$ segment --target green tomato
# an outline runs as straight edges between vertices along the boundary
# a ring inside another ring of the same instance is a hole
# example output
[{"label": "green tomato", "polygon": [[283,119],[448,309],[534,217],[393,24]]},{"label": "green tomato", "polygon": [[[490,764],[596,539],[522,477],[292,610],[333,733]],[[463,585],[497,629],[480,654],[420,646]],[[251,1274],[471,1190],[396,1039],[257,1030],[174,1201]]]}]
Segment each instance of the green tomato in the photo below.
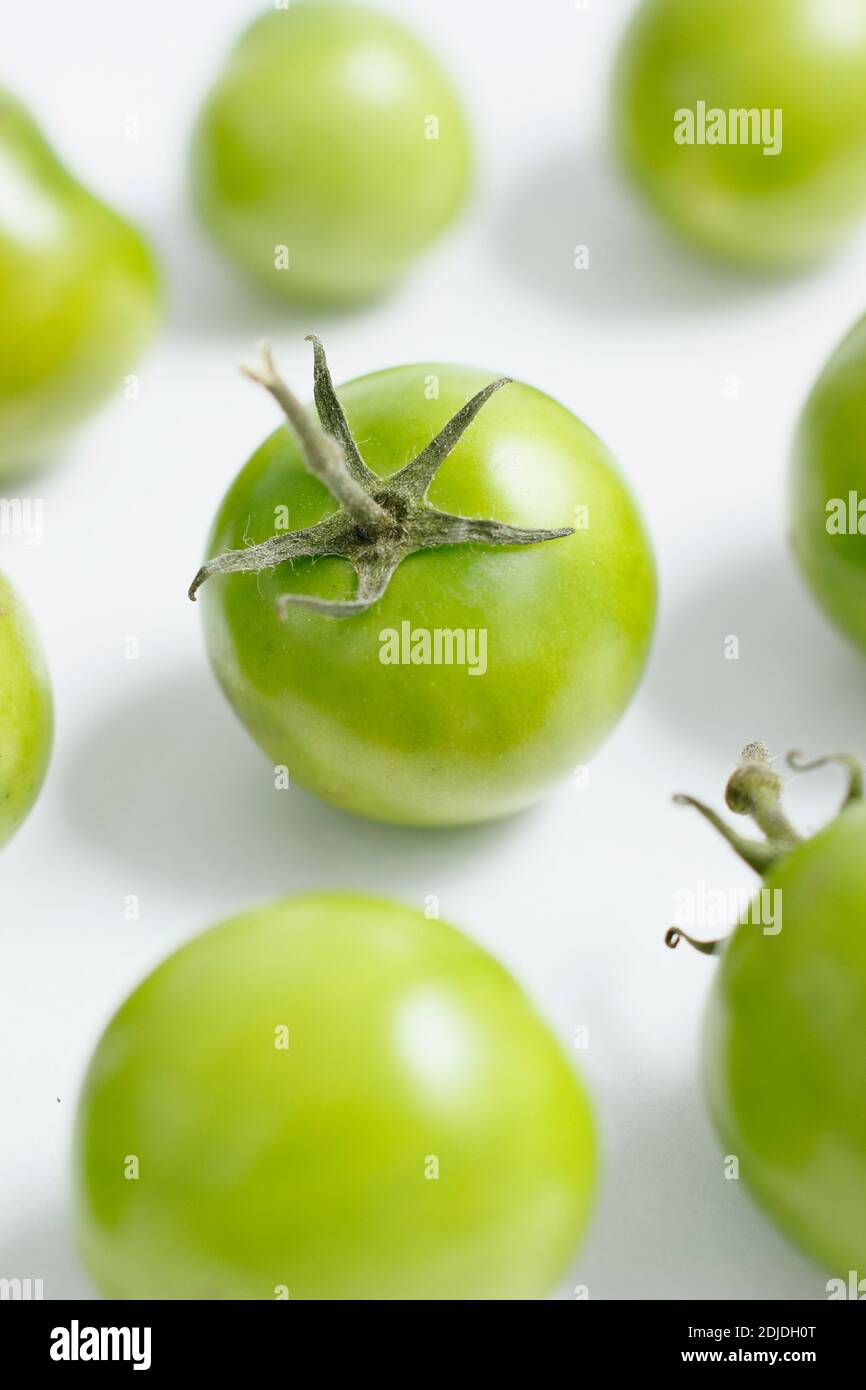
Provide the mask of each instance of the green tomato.
[{"label": "green tomato", "polygon": [[[290,524],[290,537],[334,514],[334,499],[306,467],[300,447],[283,427],[266,439],[242,470],[218,510],[207,555],[233,552],[242,568],[250,546],[260,542],[265,556],[256,573],[215,573],[203,590],[206,640],[213,669],[236,712],[275,766],[287,767],[292,778],[344,809],[380,820],[417,825],[460,824],[502,816],[531,803],[588,757],[620,717],[639,681],[650,639],[655,605],[654,567],[648,540],[631,497],[603,443],[563,406],[528,385],[512,382],[490,398],[439,466],[420,513],[426,526],[434,506],[454,523],[454,543],[433,541],[403,558],[382,595],[351,616],[338,619],[279,600],[342,600],[351,590],[351,572],[343,558],[297,559],[275,565],[269,551],[276,526]],[[491,393],[490,373],[454,365],[422,364],[375,372],[341,388],[340,399],[375,486],[397,474],[475,393]],[[496,524],[490,518],[509,524],[493,544],[479,543]],[[509,528],[575,527],[573,535]],[[402,526],[397,497],[395,527]]]},{"label": "green tomato", "polygon": [[698,248],[735,263],[762,269],[790,269],[821,256],[837,244],[866,211],[866,0],[645,0],[628,30],[619,55],[614,91],[615,135],[621,159],[652,206]]},{"label": "green tomato", "polygon": [[84,189],[60,163],[21,104],[0,91],[0,347],[0,476],[41,464],[71,428],[83,421],[120,383],[136,355],[153,330],[158,298],[156,273],[151,256],[138,234],[121,218]]},{"label": "green tomato", "polygon": [[866,651],[866,318],[860,321],[835,352],[815,386],[804,409],[796,437],[791,480],[791,522],[795,552],[806,579],[824,609],[845,634]]},{"label": "green tomato", "polygon": [[230,258],[279,298],[340,304],[374,296],[402,276],[412,260],[452,221],[468,190],[470,155],[465,119],[450,80],[421,43],[392,18],[362,6],[330,0],[294,1],[289,7],[264,14],[244,33],[205,103],[194,134],[191,167],[194,199],[202,220]]},{"label": "green tomato", "polygon": [[0,848],[6,843],[23,821],[34,803],[44,779],[50,754],[53,727],[52,702],[48,675],[38,639],[23,606],[8,581],[0,573]]},{"label": "green tomato", "polygon": [[346,895],[318,894],[280,901],[227,921],[184,946],[147,978],[109,1023],[88,1071],[78,1115],[77,1152],[80,1239],[87,1265],[107,1297],[133,1298],[269,1299],[286,1290],[292,1299],[468,1299],[541,1297],[562,1272],[583,1229],[595,1181],[595,1144],[588,1102],[562,1050],[518,986],[498,963],[454,928],[389,902]]},{"label": "green tomato", "polygon": [[[866,1268],[866,809],[862,798],[862,773],[853,760],[842,758],[852,771],[849,798],[839,817],[809,840],[797,842],[778,805],[781,780],[764,761],[742,763],[729,784],[728,805],[739,811],[750,809],[768,840],[732,843],[763,876],[762,890],[728,942],[716,944],[722,957],[710,998],[704,1040],[704,1075],[710,1110],[726,1152],[739,1158],[739,1174],[766,1210],[799,1247],[840,1276]],[[800,770],[831,760],[805,765],[791,754],[791,765]],[[730,795],[736,783],[741,799]]]}]

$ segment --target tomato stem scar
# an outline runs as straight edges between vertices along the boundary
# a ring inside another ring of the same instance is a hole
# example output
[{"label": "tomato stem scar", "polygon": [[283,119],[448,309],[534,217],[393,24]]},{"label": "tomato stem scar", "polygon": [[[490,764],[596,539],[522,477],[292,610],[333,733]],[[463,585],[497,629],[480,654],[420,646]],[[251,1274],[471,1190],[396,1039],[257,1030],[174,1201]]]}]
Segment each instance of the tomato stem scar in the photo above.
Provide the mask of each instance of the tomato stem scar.
[{"label": "tomato stem scar", "polygon": [[[673,797],[675,804],[692,806],[717,830],[740,857],[762,877],[803,842],[781,807],[782,779],[772,768],[768,748],[757,741],[746,746],[726,786],[725,799],[729,808],[736,813],[750,816],[764,835],[764,840],[743,838],[711,808],[690,795],[680,794]],[[843,753],[829,754],[807,762],[801,753],[794,751],[787,755],[787,765],[796,772],[806,772],[836,763],[848,772],[848,784],[839,814],[863,798],[863,771],[861,762],[855,756]],[[719,954],[725,940],[703,942],[693,938],[678,927],[670,927],[665,936],[665,944],[674,949],[682,938],[700,952],[710,955]]]}]

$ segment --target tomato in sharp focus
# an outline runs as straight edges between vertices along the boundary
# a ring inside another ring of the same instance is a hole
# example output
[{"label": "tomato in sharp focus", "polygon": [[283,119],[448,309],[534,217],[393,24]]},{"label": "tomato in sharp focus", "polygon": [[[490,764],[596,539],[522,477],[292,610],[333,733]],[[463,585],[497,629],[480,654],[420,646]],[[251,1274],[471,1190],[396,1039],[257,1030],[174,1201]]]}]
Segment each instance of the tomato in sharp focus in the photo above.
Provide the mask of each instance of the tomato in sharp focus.
[{"label": "tomato in sharp focus", "polygon": [[117,1298],[467,1299],[542,1297],[562,1273],[584,1227],[595,1180],[595,1145],[588,1101],[562,1050],[517,984],[495,960],[452,927],[390,902],[323,893],[277,902],[225,922],[184,946],[155,970],[121,1007],[100,1041],[86,1077],[77,1124],[78,1225],[85,1262],[105,1295]]},{"label": "tomato in sharp focus", "polygon": [[0,848],[4,845],[20,826],[34,803],[43,782],[50,754],[53,728],[52,702],[48,674],[36,633],[19,599],[7,580],[0,574]]},{"label": "tomato in sharp focus", "polygon": [[135,229],[81,186],[62,166],[23,107],[7,93],[0,91],[0,422],[0,476],[19,473],[44,463],[69,430],[81,423],[120,383],[154,328],[159,303],[158,278],[152,256]]},{"label": "tomato in sharp focus", "polygon": [[866,652],[866,317],[859,322],[834,353],[812,391],[801,416],[796,437],[790,483],[790,508],[794,549],[804,575],[823,608],[843,632]]},{"label": "tomato in sharp focus", "polygon": [[361,5],[321,0],[294,0],[290,6],[262,15],[243,35],[206,100],[194,133],[191,161],[193,197],[202,220],[226,254],[277,298],[339,305],[374,296],[402,276],[413,259],[450,223],[464,201],[469,181],[469,140],[460,102],[447,75],[419,40],[391,17]]},{"label": "tomato in sharp focus", "polygon": [[[512,381],[488,400],[434,476],[427,501],[458,518],[494,518],[517,527],[576,527],[573,534],[537,545],[452,544],[411,554],[398,565],[383,596],[364,612],[340,619],[292,606],[278,613],[279,596],[311,593],[335,600],[351,595],[355,579],[343,558],[301,559],[251,573],[214,574],[202,589],[207,646],[214,672],[240,718],[276,766],[285,766],[296,781],[343,808],[378,820],[421,825],[459,824],[506,815],[532,802],[589,756],[621,716],[640,678],[650,640],[655,604],[654,568],[649,542],[629,492],[602,442],[563,406],[530,386]],[[380,371],[351,382],[338,391],[352,432],[376,480],[394,477],[491,378],[491,373],[452,365],[422,364]],[[319,523],[336,505],[324,486],[308,472],[295,439],[281,427],[262,444],[242,470],[218,511],[208,546],[209,557],[268,541],[281,514],[295,531]],[[449,634],[456,634],[453,664],[447,664]]]},{"label": "tomato in sharp focus", "polygon": [[[703,1050],[705,1083],[710,1110],[727,1154],[738,1157],[740,1177],[789,1238],[840,1278],[866,1267],[866,859],[866,806],[862,799],[862,771],[853,759],[839,758],[850,768],[851,790],[839,817],[808,839],[800,839],[780,810],[781,777],[763,760],[742,763],[732,780],[739,779],[740,800],[727,799],[732,810],[751,810],[768,839],[734,845],[762,875],[762,886],[747,916],[726,943],[713,943],[722,956],[708,1006]],[[791,754],[792,765],[799,770],[837,759],[821,759],[809,766]]]},{"label": "tomato in sharp focus", "polygon": [[621,47],[614,82],[614,133],[622,161],[651,205],[698,248],[732,262],[761,269],[784,270],[797,267],[831,250],[866,212],[866,0],[646,0],[637,10]]}]

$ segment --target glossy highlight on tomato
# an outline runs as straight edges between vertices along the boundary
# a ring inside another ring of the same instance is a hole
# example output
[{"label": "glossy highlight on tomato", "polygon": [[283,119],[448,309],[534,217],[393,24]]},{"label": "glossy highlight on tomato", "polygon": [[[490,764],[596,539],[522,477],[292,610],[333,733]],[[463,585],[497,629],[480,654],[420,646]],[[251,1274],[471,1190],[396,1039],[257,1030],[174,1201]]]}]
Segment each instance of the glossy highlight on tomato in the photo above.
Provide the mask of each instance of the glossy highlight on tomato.
[{"label": "glossy highlight on tomato", "polygon": [[793,270],[830,252],[866,214],[866,0],[643,0],[622,42],[615,72],[613,102],[615,140],[620,159],[651,206],[694,247],[740,266],[772,271]]},{"label": "glossy highlight on tomato", "polygon": [[43,782],[50,755],[53,731],[53,712],[49,676],[36,632],[20,600],[7,580],[0,573],[0,848],[10,839],[32,808]]},{"label": "glossy highlight on tomato", "polygon": [[465,116],[450,79],[420,41],[389,15],[343,0],[292,0],[291,5],[261,15],[240,39],[204,103],[193,137],[191,164],[193,196],[200,218],[229,258],[278,299],[339,305],[373,297],[399,279],[419,253],[449,225],[464,201],[469,184],[470,148]]},{"label": "glossy highlight on tomato", "polygon": [[79,1108],[76,1147],[79,1236],[86,1263],[101,1290],[111,1298],[235,1299],[457,1299],[542,1297],[561,1275],[583,1230],[595,1181],[595,1145],[589,1103],[563,1052],[517,984],[498,963],[454,928],[394,903],[351,895],[317,894],[280,901],[241,915],[199,936],[160,965],[125,1002],[102,1037],[88,1071]]},{"label": "glossy highlight on tomato", "polygon": [[[529,804],[585,760],[614,726],[634,692],[644,666],[654,617],[655,577],[649,542],[630,494],[601,440],[564,407],[529,385],[500,383],[437,470],[426,496],[430,505],[454,518],[494,519],[516,528],[575,528],[572,533],[536,544],[457,543],[417,550],[399,563],[382,595],[364,611],[340,619],[280,602],[310,594],[331,602],[352,598],[354,579],[344,558],[297,559],[249,573],[215,573],[201,589],[207,647],[214,672],[240,718],[276,766],[288,767],[291,778],[342,808],[379,820],[418,825],[460,824],[502,816]],[[487,393],[495,373],[429,362],[381,371],[351,382],[336,393],[374,479],[393,479],[478,392]],[[209,558],[264,544],[274,538],[275,518],[288,518],[292,532],[315,526],[335,511],[334,497],[307,469],[295,437],[281,427],[262,444],[242,470],[218,511],[207,549]],[[484,643],[484,670],[436,659],[435,634],[462,634],[466,642]],[[411,643],[418,632],[429,635],[428,659],[413,659]]]},{"label": "glossy highlight on tomato", "polygon": [[866,653],[866,317],[856,325],[834,353],[816,383],[802,412],[796,435],[790,481],[790,517],[795,554],[806,579],[825,612],[850,639]]},{"label": "glossy highlight on tomato", "polygon": [[58,159],[23,106],[7,92],[0,91],[0,456],[0,477],[18,475],[44,464],[67,435],[117,388],[155,327],[159,301],[158,277],[152,255],[137,232],[124,220],[80,185]]}]

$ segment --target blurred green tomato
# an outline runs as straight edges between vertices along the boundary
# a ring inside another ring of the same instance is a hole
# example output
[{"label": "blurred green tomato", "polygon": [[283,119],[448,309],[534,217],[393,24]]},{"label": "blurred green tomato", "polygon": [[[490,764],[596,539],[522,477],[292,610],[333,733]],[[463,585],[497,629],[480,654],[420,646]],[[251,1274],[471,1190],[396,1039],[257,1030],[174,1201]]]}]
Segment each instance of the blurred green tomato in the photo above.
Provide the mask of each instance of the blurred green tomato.
[{"label": "blurred green tomato", "polygon": [[359,5],[322,0],[295,0],[286,8],[264,14],[244,33],[205,103],[194,136],[192,154],[193,195],[203,221],[230,257],[274,293],[285,299],[340,304],[375,295],[401,276],[413,259],[452,221],[466,194],[469,172],[469,143],[464,117],[450,80],[421,43],[392,18]]},{"label": "blurred green tomato", "polygon": [[797,431],[793,460],[790,499],[792,532],[796,556],[811,588],[826,612],[845,634],[866,651],[866,317],[858,323],[831,358],[806,403]]},{"label": "blurred green tomato", "polygon": [[616,140],[623,161],[651,203],[699,248],[734,262],[763,269],[790,269],[822,255],[842,239],[866,209],[866,0],[644,0],[624,38],[615,75],[614,110]]},{"label": "blurred green tomato", "polygon": [[158,300],[157,279],[152,257],[139,236],[127,223],[89,193],[63,168],[22,106],[0,90],[0,477],[42,463],[69,429],[77,425],[116,388],[154,327]]},{"label": "blurred green tomato", "polygon": [[12,836],[27,815],[37,796],[45,776],[51,748],[53,724],[49,679],[37,637],[23,606],[9,583],[0,574],[0,848]]},{"label": "blurred green tomato", "polygon": [[80,1233],[87,1266],[108,1297],[178,1299],[419,1299],[535,1298],[547,1293],[563,1270],[584,1227],[595,1178],[594,1128],[584,1093],[557,1043],[515,982],[497,962],[451,927],[384,900],[325,894],[283,900],[225,922],[180,949],[143,982],[109,1024],[89,1069],[79,1110],[77,1138]]},{"label": "blurred green tomato", "polygon": [[806,765],[793,753],[788,762],[799,771],[837,760],[849,767],[850,789],[841,815],[807,841],[801,840],[780,809],[781,777],[753,750],[728,782],[727,803],[733,811],[750,813],[767,838],[747,841],[726,830],[730,843],[762,875],[762,886],[743,921],[726,943],[700,943],[722,955],[707,1012],[704,1045],[704,1073],[709,1106],[726,1153],[738,1157],[740,1176],[792,1241],[838,1276],[866,1269],[866,847],[866,806],[862,799],[862,772],[853,758],[825,759]]}]

